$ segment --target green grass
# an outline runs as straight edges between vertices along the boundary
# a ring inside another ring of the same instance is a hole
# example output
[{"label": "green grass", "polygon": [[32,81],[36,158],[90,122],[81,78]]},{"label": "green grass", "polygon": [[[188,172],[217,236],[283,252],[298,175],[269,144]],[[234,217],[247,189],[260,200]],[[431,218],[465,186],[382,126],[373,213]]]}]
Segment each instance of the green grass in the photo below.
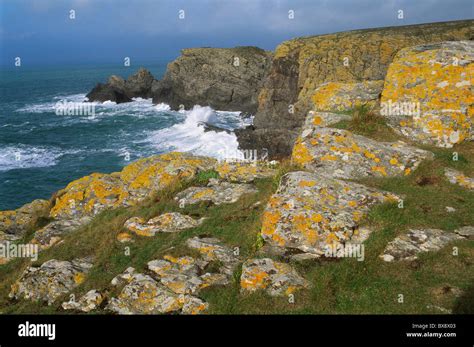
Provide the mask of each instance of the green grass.
[{"label": "green grass", "polygon": [[[229,286],[205,288],[199,295],[210,304],[210,314],[341,314],[392,313],[405,314],[442,312],[427,308],[428,305],[440,306],[461,313],[474,312],[474,241],[459,241],[438,251],[422,254],[417,261],[388,263],[381,261],[379,256],[390,241],[410,228],[430,227],[451,230],[466,225],[474,225],[474,194],[448,182],[443,176],[443,168],[449,166],[471,174],[474,170],[473,156],[474,146],[472,142],[449,150],[428,148],[436,154],[434,160],[425,162],[411,175],[403,178],[363,179],[362,183],[401,195],[405,201],[403,210],[393,203],[379,205],[372,209],[363,223],[374,231],[365,244],[365,260],[360,262],[355,259],[323,260],[306,261],[292,264],[311,284],[311,288],[295,293],[295,303],[289,303],[286,297],[273,298],[262,292],[248,294],[240,292],[239,281],[241,268],[237,269]],[[67,236],[63,243],[41,253],[37,265],[49,259],[71,259],[88,255],[95,256],[95,264],[84,282],[72,292],[78,295],[92,289],[107,289],[110,295],[116,294],[109,281],[131,265],[140,271],[145,270],[147,262],[167,254],[177,255],[194,254],[184,246],[186,239],[198,235],[215,236],[231,247],[238,246],[243,259],[258,256],[262,241],[258,236],[261,225],[261,217],[267,201],[278,185],[279,180],[284,173],[300,169],[284,162],[275,178],[256,180],[259,193],[245,196],[233,204],[210,206],[204,203],[180,209],[173,199],[176,193],[192,185],[204,185],[216,175],[213,171],[201,173],[192,182],[177,183],[171,188],[157,194],[138,206],[106,211],[97,216],[90,224]],[[123,222],[133,216],[152,217],[168,211],[180,211],[196,218],[208,218],[199,227],[178,233],[162,234],[149,238],[136,236],[133,244],[121,244],[116,241],[117,234],[123,231]],[[7,297],[11,285],[29,262],[19,259],[0,267],[0,311],[4,313],[66,313],[59,306],[68,296],[58,299],[55,305],[48,306],[23,300],[12,302]],[[439,294],[441,288],[458,287],[465,293],[457,299],[452,293]],[[459,247],[459,256],[452,256],[452,246]],[[446,213],[445,206],[455,207],[455,213]],[[452,152],[459,153],[459,161],[452,161]],[[404,303],[398,303],[398,294],[404,294]],[[130,247],[130,256],[125,255],[125,247]]]},{"label": "green grass", "polygon": [[343,120],[331,126],[332,127],[340,129],[348,130],[354,133],[372,138],[381,141],[396,141],[399,137],[386,123],[385,119],[381,116],[372,111],[366,106],[361,106],[344,113],[351,115],[351,119],[347,120]]}]

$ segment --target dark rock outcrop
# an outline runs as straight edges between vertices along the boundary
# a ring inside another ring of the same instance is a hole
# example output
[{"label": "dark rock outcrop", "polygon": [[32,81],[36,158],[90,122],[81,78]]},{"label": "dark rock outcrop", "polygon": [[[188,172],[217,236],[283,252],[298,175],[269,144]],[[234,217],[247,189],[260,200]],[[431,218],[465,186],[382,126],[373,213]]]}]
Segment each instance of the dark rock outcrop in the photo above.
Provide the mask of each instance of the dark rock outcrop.
[{"label": "dark rock outcrop", "polygon": [[130,102],[134,97],[150,98],[151,94],[152,84],[156,81],[151,73],[147,70],[141,67],[136,73],[132,75],[126,80],[119,76],[113,75],[111,76],[106,84],[98,83],[93,89],[93,90],[86,95],[89,101],[97,101],[101,102],[108,101],[112,101],[119,103]]},{"label": "dark rock outcrop", "polygon": [[[311,99],[318,87],[325,82],[342,82],[349,83],[384,79],[389,65],[398,51],[406,47],[442,41],[455,41],[472,39],[473,20],[360,30],[294,39],[284,42],[278,46],[273,57],[272,65],[258,97],[259,103],[254,122],[255,130],[242,131],[238,141],[243,149],[255,149],[256,143],[268,149],[270,157],[276,153],[290,155],[295,136],[290,137],[288,143],[282,147],[279,136],[269,136],[269,133],[278,134],[280,129],[287,131],[301,127],[308,113],[313,107]],[[294,135],[298,132],[289,131]],[[279,139],[276,144],[274,139]]]},{"label": "dark rock outcrop", "polygon": [[169,64],[164,79],[152,86],[153,103],[168,103],[172,109],[179,109],[182,105],[187,110],[195,105],[208,106],[218,110],[239,111],[255,113],[257,109],[258,101],[257,97],[263,81],[270,65],[271,57],[270,53],[255,47],[238,47],[234,48],[202,48],[184,49],[181,56]]}]

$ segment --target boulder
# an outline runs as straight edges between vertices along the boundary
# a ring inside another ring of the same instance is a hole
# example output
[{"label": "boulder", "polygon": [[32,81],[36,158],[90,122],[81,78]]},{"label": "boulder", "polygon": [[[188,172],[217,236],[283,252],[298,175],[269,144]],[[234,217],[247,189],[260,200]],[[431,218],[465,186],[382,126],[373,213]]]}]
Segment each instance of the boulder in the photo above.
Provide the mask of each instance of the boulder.
[{"label": "boulder", "polygon": [[443,147],[450,147],[465,140],[474,140],[474,89],[473,85],[474,67],[474,41],[459,41],[457,42],[443,42],[406,48],[397,53],[388,70],[382,95],[382,106],[386,108],[383,113],[398,132],[406,136],[411,140]]},{"label": "boulder", "polygon": [[257,290],[265,290],[270,296],[280,296],[293,294],[297,290],[309,287],[308,282],[302,277],[288,264],[274,261],[268,258],[264,258],[262,259],[252,259],[245,261],[242,267],[242,272],[240,280],[240,284],[242,292],[253,292]]},{"label": "boulder", "polygon": [[131,206],[144,199],[152,194],[171,185],[179,179],[191,179],[198,171],[205,171],[213,168],[216,162],[214,159],[175,152],[141,159],[123,168],[121,172],[106,174],[95,173],[72,182],[65,188],[56,193],[54,205],[49,215],[56,219],[76,219],[93,216],[106,209],[123,206]]},{"label": "boulder", "polygon": [[[437,229],[411,229],[406,233],[396,238],[388,244],[383,253],[380,257],[387,262],[403,260],[413,260],[417,259],[419,254],[422,253],[432,251],[437,251],[441,249],[451,242],[459,240],[466,240],[466,238],[455,231],[453,232],[445,231]],[[462,235],[463,230],[459,231]]]},{"label": "boulder", "polygon": [[46,302],[49,305],[53,304],[59,297],[70,292],[74,288],[83,282],[86,275],[92,266],[90,257],[71,261],[62,261],[53,259],[43,263],[40,267],[31,266],[26,269],[21,276],[12,286],[9,296],[11,298]]},{"label": "boulder", "polygon": [[400,141],[392,143],[386,142],[380,142],[360,135],[356,135],[346,130],[331,128],[323,128],[313,123],[320,123],[315,116],[307,122],[293,149],[292,161],[311,171],[317,171],[333,177],[351,179],[361,178],[370,176],[379,177],[406,175],[410,174],[424,159],[433,158],[431,153],[408,145]]},{"label": "boulder", "polygon": [[470,190],[474,190],[474,178],[469,177],[463,174],[463,173],[453,169],[447,168],[446,168],[444,172],[446,177],[449,181],[450,183],[459,185],[460,186],[466,189]]},{"label": "boulder", "polygon": [[216,170],[219,174],[219,177],[224,180],[232,182],[237,182],[248,183],[252,182],[256,179],[272,177],[276,175],[276,170],[270,166],[269,162],[252,162],[252,163],[240,161],[225,161],[217,164]]},{"label": "boulder", "polygon": [[225,181],[220,181],[216,179],[210,179],[207,187],[190,187],[181,192],[176,195],[175,199],[182,208],[186,206],[202,202],[210,202],[216,205],[232,203],[236,202],[239,198],[245,194],[257,193],[257,189],[253,185],[249,184],[230,183]]},{"label": "boulder", "polygon": [[104,300],[104,296],[98,291],[94,289],[89,291],[85,294],[77,301],[72,298],[67,302],[63,302],[61,306],[65,310],[72,310],[79,311],[87,313],[94,310],[98,309]]},{"label": "boulder", "polygon": [[368,237],[370,230],[360,227],[360,222],[373,205],[388,202],[396,202],[400,198],[392,194],[349,181],[343,181],[318,173],[300,172],[287,173],[281,180],[278,190],[270,199],[263,215],[261,234],[265,242],[274,247],[283,249],[288,256],[298,255],[297,259],[302,257],[297,253],[305,253],[309,257],[319,257],[325,255],[327,247],[341,245],[348,243],[360,243]]},{"label": "boulder", "polygon": [[152,85],[155,80],[152,74],[147,70],[141,67],[137,72],[129,77],[124,84],[124,89],[128,97],[132,98],[136,97],[147,98],[151,98],[151,91]]},{"label": "boulder", "polygon": [[98,83],[86,96],[89,102],[99,102],[112,101],[118,103],[116,104],[124,103],[132,101],[132,99],[126,95],[123,91],[116,89],[110,85],[106,84]]},{"label": "boulder", "polygon": [[40,199],[37,199],[30,203],[24,205],[20,208],[16,210],[4,211],[0,211],[0,233],[13,234],[18,236],[22,236],[34,226],[38,219],[48,217],[49,211],[51,205],[49,201]]},{"label": "boulder", "polygon": [[196,220],[188,216],[175,212],[166,213],[153,218],[147,221],[139,217],[133,217],[127,220],[124,225],[125,228],[134,233],[141,236],[153,236],[157,233],[170,233],[177,232],[198,226],[202,223],[204,219]]}]

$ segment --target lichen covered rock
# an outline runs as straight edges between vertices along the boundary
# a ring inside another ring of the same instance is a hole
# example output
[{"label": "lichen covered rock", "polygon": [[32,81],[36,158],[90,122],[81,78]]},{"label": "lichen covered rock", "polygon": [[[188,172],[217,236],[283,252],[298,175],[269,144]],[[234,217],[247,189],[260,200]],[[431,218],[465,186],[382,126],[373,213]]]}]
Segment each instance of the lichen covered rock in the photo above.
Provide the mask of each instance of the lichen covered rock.
[{"label": "lichen covered rock", "polygon": [[181,207],[207,201],[218,205],[226,203],[235,203],[242,195],[247,194],[256,193],[257,191],[253,185],[245,184],[231,183],[214,179],[209,180],[208,187],[191,187],[177,194],[175,198],[179,205]]},{"label": "lichen covered rock", "polygon": [[242,291],[246,291],[253,292],[257,290],[265,290],[269,295],[273,296],[290,295],[299,289],[306,288],[309,286],[307,281],[302,277],[288,264],[274,261],[268,258],[264,258],[262,259],[251,259],[245,262],[242,267],[242,274],[240,279],[240,283]]},{"label": "lichen covered rock", "polygon": [[172,233],[196,227],[201,224],[204,219],[196,220],[191,217],[175,212],[162,214],[147,221],[139,217],[133,217],[127,220],[124,225],[126,229],[140,236],[153,236],[157,233]]},{"label": "lichen covered rock", "polygon": [[49,201],[38,199],[32,202],[27,204],[16,210],[4,211],[0,211],[0,232],[11,234],[22,235],[29,230],[40,217],[48,217],[50,205]]},{"label": "lichen covered rock", "polygon": [[133,205],[147,197],[152,193],[168,187],[178,179],[190,179],[200,170],[208,170],[214,166],[215,160],[210,158],[193,156],[186,154],[173,152],[167,154],[141,159],[125,167],[121,172],[109,174],[101,174],[95,173],[72,182],[64,189],[58,192],[54,206],[51,210],[50,216],[57,219],[74,219],[86,216],[92,216],[108,208]]},{"label": "lichen covered rock", "polygon": [[61,305],[64,310],[72,310],[84,312],[89,312],[99,308],[103,301],[104,297],[99,291],[95,290],[90,290],[85,294],[77,301],[71,299],[70,301],[64,302]]},{"label": "lichen covered rock", "polygon": [[70,220],[62,220],[54,221],[48,224],[44,227],[35,232],[34,236],[31,242],[38,245],[41,251],[42,250],[46,249],[62,241],[64,236],[74,231],[80,227],[88,223],[92,219],[88,217],[82,217],[82,218]]},{"label": "lichen covered rock", "polygon": [[[386,78],[381,101],[387,105],[392,104],[399,109],[392,107],[384,113],[395,129],[412,140],[442,147],[450,147],[465,140],[474,140],[474,41],[460,41],[458,42],[444,42],[405,48],[398,53],[389,67]],[[404,104],[419,104],[419,111],[408,114],[404,108],[399,108]]]},{"label": "lichen covered rock", "polygon": [[458,240],[465,240],[465,237],[455,232],[444,231],[437,229],[422,229],[418,230],[414,229],[410,229],[407,233],[396,238],[388,244],[383,253],[380,257],[387,262],[402,260],[413,260],[417,259],[420,253],[439,250],[451,242]]},{"label": "lichen covered rock", "polygon": [[84,281],[86,275],[92,266],[91,259],[85,258],[71,261],[62,261],[53,259],[43,263],[40,267],[31,266],[26,269],[21,276],[12,286],[9,297],[17,299],[27,299],[35,301],[40,301],[47,302],[49,306],[54,303],[57,298],[69,292]]},{"label": "lichen covered rock", "polygon": [[359,227],[359,223],[374,204],[399,200],[397,196],[358,184],[351,182],[347,182],[316,173],[300,172],[292,172],[283,176],[277,192],[270,199],[263,216],[261,234],[264,240],[271,245],[291,251],[298,250],[312,256],[317,257],[324,255],[327,247],[349,242],[360,243],[368,236],[368,230]]},{"label": "lichen covered rock", "polygon": [[431,158],[432,154],[426,151],[409,146],[400,141],[392,143],[384,142],[379,142],[363,136],[353,134],[346,130],[330,128],[321,128],[308,122],[308,126],[303,130],[294,147],[292,157],[293,161],[312,171],[317,171],[338,178],[352,179],[372,176],[379,177],[403,175],[407,175],[417,168],[421,161],[427,158]]},{"label": "lichen covered rock", "polygon": [[445,175],[449,181],[451,183],[460,185],[460,186],[469,190],[474,190],[474,178],[471,178],[456,170],[447,168],[446,170],[445,168]]},{"label": "lichen covered rock", "polygon": [[381,79],[380,81],[367,81],[355,83],[330,82],[323,84],[316,89],[312,98],[314,105],[314,109],[317,111],[348,111],[360,106],[364,106],[370,108],[374,108],[378,101],[384,83]]},{"label": "lichen covered rock", "polygon": [[252,163],[240,161],[224,161],[217,166],[216,169],[221,179],[233,182],[240,182],[247,183],[252,182],[256,179],[261,178],[273,177],[276,173],[276,170],[267,163],[263,162],[256,162]]}]

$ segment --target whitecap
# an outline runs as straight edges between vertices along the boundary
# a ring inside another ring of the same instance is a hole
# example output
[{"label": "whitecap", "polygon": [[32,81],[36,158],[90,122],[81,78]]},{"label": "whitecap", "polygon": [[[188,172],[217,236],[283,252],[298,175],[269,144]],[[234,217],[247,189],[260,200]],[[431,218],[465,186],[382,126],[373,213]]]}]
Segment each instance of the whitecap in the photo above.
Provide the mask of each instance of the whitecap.
[{"label": "whitecap", "polygon": [[57,165],[57,159],[63,155],[60,149],[55,147],[19,145],[16,146],[12,146],[0,147],[0,171],[7,171],[15,169],[32,168],[47,167]]},{"label": "whitecap", "polygon": [[[181,111],[185,117],[184,122],[176,124],[171,127],[152,132],[150,134],[145,141],[149,142],[159,151],[163,152],[172,151],[191,152],[198,155],[204,155],[214,157],[219,159],[236,158],[243,158],[243,154],[238,148],[238,142],[235,134],[222,131],[205,131],[203,123],[216,125],[229,124],[228,119],[229,115],[235,117],[239,116],[239,112],[225,112],[215,111],[209,107],[202,107],[196,104],[191,111]],[[234,120],[237,124],[237,119]]]}]

